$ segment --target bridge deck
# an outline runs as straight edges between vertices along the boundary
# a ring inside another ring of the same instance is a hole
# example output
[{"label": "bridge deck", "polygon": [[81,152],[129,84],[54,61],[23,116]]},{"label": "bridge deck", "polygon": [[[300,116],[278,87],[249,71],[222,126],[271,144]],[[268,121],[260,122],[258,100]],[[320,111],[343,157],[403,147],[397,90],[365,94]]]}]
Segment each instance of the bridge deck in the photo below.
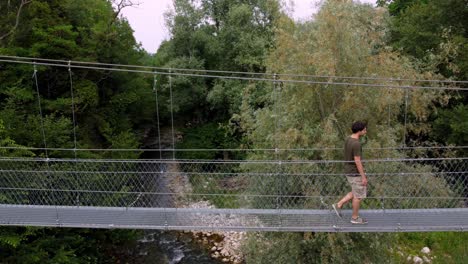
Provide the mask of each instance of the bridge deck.
[{"label": "bridge deck", "polygon": [[352,211],[343,209],[343,219],[338,218],[332,210],[277,210],[245,209],[205,209],[183,208],[134,208],[100,207],[52,206],[0,205],[0,225],[93,228],[110,228],[181,230],[220,230],[243,231],[304,231],[327,232],[400,232],[423,231],[468,231],[468,208],[436,209],[415,209],[361,210],[361,215],[370,222],[366,225],[353,225],[348,222]]}]

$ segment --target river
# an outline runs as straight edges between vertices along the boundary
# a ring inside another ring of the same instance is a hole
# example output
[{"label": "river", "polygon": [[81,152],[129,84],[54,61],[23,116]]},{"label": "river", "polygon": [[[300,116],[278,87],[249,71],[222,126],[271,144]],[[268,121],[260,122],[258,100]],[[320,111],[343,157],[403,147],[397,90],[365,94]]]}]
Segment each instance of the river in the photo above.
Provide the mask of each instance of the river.
[{"label": "river", "polygon": [[[138,242],[138,249],[137,247],[138,256],[136,256],[135,263],[146,264],[215,264],[223,263],[218,260],[211,258],[209,249],[204,245],[194,239],[192,234],[188,233],[173,231],[167,231],[147,230]],[[167,174],[163,173],[151,177],[151,180],[147,181],[151,187],[155,192],[166,193],[170,192],[167,186],[169,180]],[[173,202],[166,196],[156,196],[152,202],[154,207],[173,207]],[[160,159],[159,152],[147,151],[141,155],[141,159]],[[163,148],[171,148],[169,133],[165,131],[161,140]],[[149,145],[155,147],[154,142],[158,142],[156,138],[147,137],[146,141],[154,143]],[[166,172],[168,166],[162,166],[163,172]],[[164,153],[167,155],[172,153]]]},{"label": "river", "polygon": [[138,246],[137,250],[138,254],[137,258],[135,262],[141,264],[217,264],[221,263],[220,261],[213,259],[209,256],[210,252],[201,244],[193,239],[192,235],[187,233],[172,231],[147,231],[144,237],[138,241]]}]

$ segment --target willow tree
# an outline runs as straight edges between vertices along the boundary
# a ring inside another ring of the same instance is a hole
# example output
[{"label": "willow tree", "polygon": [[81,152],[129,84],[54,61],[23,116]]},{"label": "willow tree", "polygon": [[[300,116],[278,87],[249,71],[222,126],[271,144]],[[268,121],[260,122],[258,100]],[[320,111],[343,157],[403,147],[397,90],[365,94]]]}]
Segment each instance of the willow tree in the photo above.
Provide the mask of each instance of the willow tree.
[{"label": "willow tree", "polygon": [[[417,80],[435,78],[432,72],[420,72],[414,64],[385,45],[388,15],[385,9],[343,1],[326,1],[312,22],[296,23],[284,16],[277,31],[277,47],[271,54],[268,61],[268,70],[273,73],[284,74],[298,74],[318,76],[332,76],[325,78],[310,77],[306,80],[323,82],[319,84],[308,84],[286,83],[272,95],[266,107],[256,108],[246,94],[243,103],[243,127],[253,144],[274,146],[276,142],[278,148],[342,147],[342,140],[349,132],[350,124],[355,120],[366,120],[369,124],[369,147],[394,147],[403,143],[405,131],[411,130],[416,133],[430,128],[425,122],[436,103],[444,104],[448,96],[438,90],[407,88],[394,88],[398,86],[425,86],[424,83],[411,81],[381,80],[365,79],[365,77],[374,77]],[[271,129],[273,122],[279,122],[278,129]],[[275,119],[271,117],[275,111],[282,113]],[[358,80],[343,78],[347,76],[357,77]],[[319,158],[341,158],[333,155]],[[402,118],[406,114],[406,128]]]},{"label": "willow tree", "polygon": [[[292,79],[291,75],[309,75],[299,79],[310,83],[283,82],[270,85],[269,96],[252,99],[253,88],[245,92],[242,107],[241,126],[253,148],[276,148],[281,149],[302,148],[327,148],[327,150],[306,152],[280,152],[273,155],[250,155],[251,159],[331,160],[342,159],[342,153],[332,148],[342,149],[345,136],[350,134],[351,122],[365,119],[369,125],[367,148],[402,146],[409,132],[417,134],[431,129],[426,121],[436,104],[445,104],[449,96],[439,90],[408,88],[427,84],[411,80],[431,79],[437,77],[434,73],[421,71],[413,62],[385,45],[388,34],[388,14],[386,9],[359,4],[349,1],[330,0],[325,2],[312,21],[297,23],[286,17],[281,18],[276,35],[276,49],[271,52],[267,65],[269,73],[277,73],[280,79]],[[308,239],[276,238],[272,235],[260,246],[261,250],[248,253],[253,263],[263,263],[266,255],[284,250],[283,245],[288,244],[292,262],[309,263],[356,263],[381,261],[385,252],[381,239],[371,239],[366,235],[338,235],[318,234]],[[341,167],[331,164],[326,166],[310,164],[283,166],[277,177],[251,178],[249,191],[264,194],[280,194],[285,196],[323,197],[326,202],[332,202],[345,192],[345,179],[328,175],[341,173]],[[370,197],[403,195],[410,193],[439,196],[457,196],[442,177],[437,177],[430,166],[395,163],[391,164],[367,166],[369,174],[404,171],[418,173],[421,177],[411,179],[399,178],[399,184],[408,188],[404,193],[398,193],[389,182],[390,177],[371,178]],[[321,200],[308,198],[292,200],[282,199],[283,204],[278,204],[278,199],[253,199],[253,206],[271,208],[320,208]],[[384,157],[401,157],[405,154],[392,149],[385,152],[374,153],[364,152],[364,159]],[[365,207],[376,208],[378,201],[370,198]],[[259,168],[245,166],[245,171],[253,171]],[[277,239],[287,239],[288,243],[276,243]],[[318,173],[325,176],[307,177],[313,173]],[[350,255],[348,245],[356,246]],[[414,206],[389,204],[389,207]],[[435,207],[449,205],[433,203]],[[316,252],[314,261],[310,252]],[[327,250],[333,246],[333,253]],[[299,178],[293,175],[306,175]]]}]

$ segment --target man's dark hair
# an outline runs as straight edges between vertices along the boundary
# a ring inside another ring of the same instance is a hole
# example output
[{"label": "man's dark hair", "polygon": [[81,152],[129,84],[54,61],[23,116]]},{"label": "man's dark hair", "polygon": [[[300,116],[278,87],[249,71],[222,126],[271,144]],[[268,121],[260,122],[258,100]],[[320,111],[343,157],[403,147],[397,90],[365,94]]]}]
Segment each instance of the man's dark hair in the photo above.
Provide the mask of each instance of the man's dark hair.
[{"label": "man's dark hair", "polygon": [[365,122],[357,121],[352,124],[352,132],[355,133],[356,133],[363,130],[367,127],[367,124]]}]

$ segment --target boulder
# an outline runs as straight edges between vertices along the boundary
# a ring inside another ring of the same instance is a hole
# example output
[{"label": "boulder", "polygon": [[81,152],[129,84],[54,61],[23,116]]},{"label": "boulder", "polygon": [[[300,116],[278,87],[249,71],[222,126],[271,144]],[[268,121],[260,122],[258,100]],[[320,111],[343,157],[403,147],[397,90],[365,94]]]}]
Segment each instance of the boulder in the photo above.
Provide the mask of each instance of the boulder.
[{"label": "boulder", "polygon": [[422,258],[425,264],[426,263],[431,263],[432,262],[427,256],[423,256]]},{"label": "boulder", "polygon": [[430,254],[431,251],[430,250],[428,247],[424,247],[423,249],[422,247],[421,253],[426,254]]},{"label": "boulder", "polygon": [[421,264],[423,263],[423,259],[418,256],[414,256],[413,259],[413,263],[416,264]]}]

